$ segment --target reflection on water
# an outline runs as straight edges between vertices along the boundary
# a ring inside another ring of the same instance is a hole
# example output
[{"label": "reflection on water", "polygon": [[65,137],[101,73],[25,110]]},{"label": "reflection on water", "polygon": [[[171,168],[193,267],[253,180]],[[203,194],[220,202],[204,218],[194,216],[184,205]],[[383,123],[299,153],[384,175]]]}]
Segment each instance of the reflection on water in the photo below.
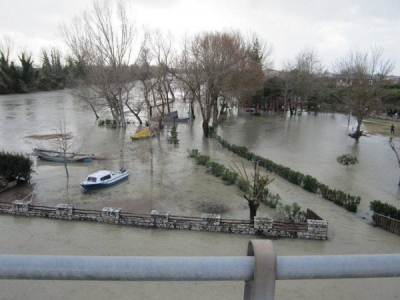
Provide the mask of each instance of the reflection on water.
[{"label": "reflection on water", "polygon": [[[200,204],[204,202],[219,202],[228,208],[223,218],[248,218],[248,209],[245,201],[237,195],[234,187],[222,185],[220,180],[206,173],[204,168],[187,157],[187,149],[197,149],[226,166],[243,160],[221,147],[214,139],[203,139],[200,118],[188,124],[178,123],[179,145],[171,145],[166,142],[167,132],[162,133],[160,138],[132,142],[129,137],[135,130],[134,124],[125,129],[110,129],[98,126],[92,112],[84,108],[66,91],[0,97],[0,145],[3,150],[30,153],[34,147],[52,148],[50,142],[28,139],[28,135],[52,133],[60,116],[65,116],[69,130],[74,134],[73,145],[75,149],[108,158],[90,163],[69,165],[70,179],[66,179],[64,168],[59,164],[35,160],[36,173],[31,181],[38,185],[35,204],[53,206],[59,203],[68,203],[77,207],[100,209],[106,206],[118,206],[124,211],[148,213],[153,209],[170,211],[172,215],[185,215],[198,216],[202,213]],[[273,241],[278,255],[366,254],[373,253],[397,253],[400,248],[399,237],[370,225],[369,202],[377,198],[399,206],[398,169],[396,158],[385,137],[362,138],[357,146],[347,135],[347,116],[327,114],[288,117],[271,113],[255,117],[240,110],[228,116],[218,129],[218,134],[231,143],[246,146],[255,153],[291,168],[313,176],[329,186],[363,198],[357,214],[353,214],[278,177],[269,187],[273,193],[279,193],[284,203],[298,202],[303,209],[310,207],[329,222],[329,240],[324,242],[285,239]],[[0,216],[1,235],[0,253],[78,255],[149,255],[216,256],[245,255],[249,236],[131,228],[100,224],[94,224]],[[11,281],[0,281],[3,299],[74,299],[84,297],[88,299],[106,299],[116,296],[121,299],[187,299],[190,290],[190,299],[243,299],[243,282],[181,283],[156,282],[150,283]],[[398,279],[370,279],[361,280],[287,281],[277,283],[277,299],[395,299],[399,292]],[[122,165],[132,172],[129,180],[107,189],[85,193],[78,183],[89,174],[100,169],[117,169]],[[347,169],[336,162],[336,157],[347,153],[357,156],[360,163]],[[263,205],[259,210],[259,215],[274,214]],[[6,192],[1,195],[4,199],[12,196]],[[244,162],[247,168],[252,167],[248,162]]]}]

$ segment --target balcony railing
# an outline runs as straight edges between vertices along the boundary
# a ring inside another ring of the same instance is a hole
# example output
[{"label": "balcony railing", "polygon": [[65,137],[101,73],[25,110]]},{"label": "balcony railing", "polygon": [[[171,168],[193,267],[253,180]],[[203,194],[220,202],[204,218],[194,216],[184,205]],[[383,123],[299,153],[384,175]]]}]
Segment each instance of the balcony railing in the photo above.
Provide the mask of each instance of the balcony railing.
[{"label": "balcony railing", "polygon": [[340,255],[318,256],[276,256],[272,242],[267,240],[250,240],[248,248],[248,256],[240,257],[147,257],[59,256],[33,255],[0,255],[0,279],[58,280],[144,281],[209,281],[213,280],[228,281],[245,281],[244,300],[274,299],[276,280],[358,278],[387,277],[400,277],[400,254],[374,255]]}]

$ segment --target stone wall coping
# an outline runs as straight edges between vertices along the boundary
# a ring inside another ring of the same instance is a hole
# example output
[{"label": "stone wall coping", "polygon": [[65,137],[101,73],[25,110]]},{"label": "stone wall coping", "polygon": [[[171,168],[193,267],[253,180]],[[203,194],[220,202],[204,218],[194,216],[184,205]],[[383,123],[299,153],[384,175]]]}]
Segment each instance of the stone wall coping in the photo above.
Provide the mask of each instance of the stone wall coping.
[{"label": "stone wall coping", "polygon": [[104,207],[102,210],[103,214],[105,212],[115,213],[113,212],[120,212],[121,210],[121,208],[111,207]]},{"label": "stone wall coping", "polygon": [[221,214],[202,213],[201,218],[181,217],[170,217],[170,211],[164,211],[152,210],[150,214],[144,214],[140,216],[131,215],[133,216],[126,215],[120,219],[121,208],[111,207],[105,207],[100,211],[81,212],[70,205],[66,204],[59,204],[52,209],[33,206],[29,206],[29,203],[19,200],[15,200],[12,208],[0,206],[0,213],[39,217],[87,221],[93,221],[143,227],[196,230],[201,231],[220,232],[241,234],[260,235],[270,237],[292,237],[322,240],[327,240],[328,224],[325,220],[308,220],[303,223],[295,223],[275,222],[271,217],[254,217],[254,224],[248,220],[235,220],[221,219]]}]

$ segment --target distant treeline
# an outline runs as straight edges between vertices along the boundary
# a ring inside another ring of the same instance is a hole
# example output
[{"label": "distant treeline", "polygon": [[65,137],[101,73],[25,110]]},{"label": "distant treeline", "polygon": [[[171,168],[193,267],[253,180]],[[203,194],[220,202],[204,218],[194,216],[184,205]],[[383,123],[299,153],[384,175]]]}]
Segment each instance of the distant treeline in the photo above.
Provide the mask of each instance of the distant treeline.
[{"label": "distant treeline", "polygon": [[43,51],[41,59],[41,67],[35,67],[32,57],[22,52],[18,57],[19,65],[10,60],[10,53],[5,53],[0,51],[0,94],[28,93],[38,91],[45,91],[62,89],[66,87],[70,87],[76,85],[78,79],[82,77],[84,73],[84,68],[78,63],[69,58],[63,61],[59,50],[52,50],[49,52]]}]

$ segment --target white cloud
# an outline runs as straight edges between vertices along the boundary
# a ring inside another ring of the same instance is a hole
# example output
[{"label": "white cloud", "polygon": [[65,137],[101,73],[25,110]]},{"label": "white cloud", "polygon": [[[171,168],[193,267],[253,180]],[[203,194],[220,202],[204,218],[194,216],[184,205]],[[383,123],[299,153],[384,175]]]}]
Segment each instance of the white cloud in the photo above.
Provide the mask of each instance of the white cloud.
[{"label": "white cloud", "polygon": [[[283,62],[292,59],[300,51],[306,48],[315,50],[325,65],[329,66],[354,47],[367,50],[371,45],[381,46],[388,58],[398,59],[397,54],[400,44],[398,37],[400,33],[400,22],[398,16],[400,9],[400,1],[396,0],[369,1],[349,0],[341,0],[326,2],[315,0],[300,1],[296,0],[267,1],[253,0],[205,0],[201,1],[189,0],[126,0],[133,12],[129,15],[135,20],[139,28],[145,25],[150,28],[157,28],[171,31],[178,41],[184,33],[193,34],[202,31],[213,31],[229,29],[238,29],[245,33],[249,31],[255,32],[263,39],[274,45],[275,67],[280,68]],[[2,35],[10,35],[21,48],[25,48],[37,55],[43,47],[50,47],[62,42],[58,40],[57,33],[59,24],[64,21],[71,21],[73,17],[92,4],[92,0],[79,0],[61,1],[45,0],[29,1],[2,0],[0,4],[2,15],[0,19],[0,31]],[[400,62],[394,73],[400,74]]]}]

